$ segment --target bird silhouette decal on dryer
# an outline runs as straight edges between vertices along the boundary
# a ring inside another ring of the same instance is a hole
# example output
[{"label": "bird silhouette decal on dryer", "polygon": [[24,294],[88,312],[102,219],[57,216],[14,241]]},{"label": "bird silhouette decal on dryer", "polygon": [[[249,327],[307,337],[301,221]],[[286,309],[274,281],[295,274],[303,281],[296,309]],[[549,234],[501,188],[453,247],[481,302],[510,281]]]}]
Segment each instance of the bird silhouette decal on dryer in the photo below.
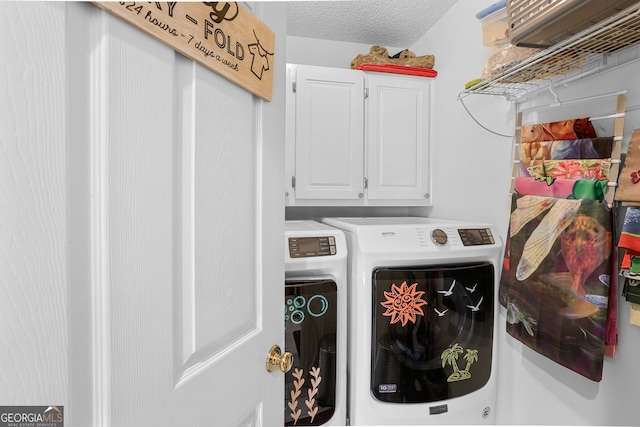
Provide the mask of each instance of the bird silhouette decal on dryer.
[{"label": "bird silhouette decal on dryer", "polygon": [[444,297],[451,296],[453,293],[453,289],[456,283],[455,279],[454,279],[449,289],[447,290],[439,290],[436,292],[443,294]]},{"label": "bird silhouette decal on dryer", "polygon": [[470,292],[468,293],[474,293],[477,287],[477,283],[478,285],[477,281],[473,286],[474,287],[468,288],[470,287],[465,287],[466,290]]},{"label": "bird silhouette decal on dryer", "polygon": [[481,297],[477,304],[475,306],[471,305],[467,305],[467,307],[471,309],[474,312],[479,311],[479,308],[483,300],[483,297]]},{"label": "bird silhouette decal on dryer", "polygon": [[439,311],[438,309],[434,307],[434,311],[438,314],[438,317],[441,317],[445,315],[448,310],[449,309],[442,310],[444,311]]}]

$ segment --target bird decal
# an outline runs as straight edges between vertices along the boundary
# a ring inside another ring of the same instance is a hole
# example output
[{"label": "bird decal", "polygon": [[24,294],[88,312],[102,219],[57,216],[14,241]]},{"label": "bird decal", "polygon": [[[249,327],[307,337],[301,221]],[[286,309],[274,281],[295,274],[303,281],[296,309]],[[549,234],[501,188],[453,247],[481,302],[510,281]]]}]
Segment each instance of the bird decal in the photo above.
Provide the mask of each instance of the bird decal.
[{"label": "bird decal", "polygon": [[443,294],[445,297],[448,296],[452,295],[453,291],[453,289],[456,283],[455,279],[454,279],[449,290],[439,290],[436,292]]},{"label": "bird decal", "polygon": [[447,309],[446,309],[443,311],[442,312],[438,310],[434,307],[434,311],[438,314],[438,317],[441,317],[445,315],[445,313],[449,310]]},{"label": "bird decal", "polygon": [[476,282],[473,287],[469,288],[470,287],[465,287],[465,289],[471,293],[474,293],[477,287],[477,282]]},{"label": "bird decal", "polygon": [[477,304],[475,306],[471,305],[467,305],[467,307],[471,309],[474,312],[478,311],[481,304],[483,300],[483,297],[481,297]]}]

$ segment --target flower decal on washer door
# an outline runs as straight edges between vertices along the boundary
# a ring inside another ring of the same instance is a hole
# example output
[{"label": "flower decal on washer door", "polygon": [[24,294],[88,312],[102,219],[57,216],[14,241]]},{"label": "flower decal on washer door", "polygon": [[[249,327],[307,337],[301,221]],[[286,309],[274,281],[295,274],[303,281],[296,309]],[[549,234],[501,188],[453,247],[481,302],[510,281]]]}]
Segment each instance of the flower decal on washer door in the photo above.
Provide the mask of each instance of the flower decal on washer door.
[{"label": "flower decal on washer door", "polygon": [[383,291],[386,301],[379,303],[387,309],[382,315],[391,317],[390,323],[393,324],[401,321],[403,327],[410,321],[415,324],[417,314],[424,316],[424,313],[421,307],[428,304],[421,296],[426,292],[416,290],[417,283],[408,286],[405,280],[399,287],[393,283],[391,287],[391,292]]}]

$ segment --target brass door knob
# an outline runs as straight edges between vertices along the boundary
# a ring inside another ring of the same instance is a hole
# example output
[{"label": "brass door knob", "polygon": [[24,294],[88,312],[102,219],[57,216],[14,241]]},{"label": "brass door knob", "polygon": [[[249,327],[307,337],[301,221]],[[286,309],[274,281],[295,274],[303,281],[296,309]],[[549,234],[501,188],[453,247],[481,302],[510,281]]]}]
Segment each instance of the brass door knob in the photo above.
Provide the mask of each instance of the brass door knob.
[{"label": "brass door knob", "polygon": [[291,353],[287,352],[281,353],[280,347],[274,344],[271,348],[267,358],[266,365],[267,371],[271,372],[279,370],[285,373],[289,371],[293,364],[293,357]]}]

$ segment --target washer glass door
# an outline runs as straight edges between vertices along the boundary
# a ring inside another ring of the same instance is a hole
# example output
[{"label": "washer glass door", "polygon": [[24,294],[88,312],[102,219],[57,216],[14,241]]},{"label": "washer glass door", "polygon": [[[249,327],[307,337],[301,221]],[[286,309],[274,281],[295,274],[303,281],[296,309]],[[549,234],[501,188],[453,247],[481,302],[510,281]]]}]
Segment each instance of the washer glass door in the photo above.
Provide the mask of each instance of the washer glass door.
[{"label": "washer glass door", "polygon": [[462,396],[483,387],[489,380],[491,369],[494,310],[494,269],[492,263],[479,263],[403,268],[380,268],[373,272],[373,303],[371,392],[380,401],[402,403],[432,402]]},{"label": "washer glass door", "polygon": [[290,371],[285,374],[285,425],[321,425],[329,421],[335,412],[336,382],[337,284],[331,280],[300,280],[285,282],[285,350],[293,354],[293,365]]}]

